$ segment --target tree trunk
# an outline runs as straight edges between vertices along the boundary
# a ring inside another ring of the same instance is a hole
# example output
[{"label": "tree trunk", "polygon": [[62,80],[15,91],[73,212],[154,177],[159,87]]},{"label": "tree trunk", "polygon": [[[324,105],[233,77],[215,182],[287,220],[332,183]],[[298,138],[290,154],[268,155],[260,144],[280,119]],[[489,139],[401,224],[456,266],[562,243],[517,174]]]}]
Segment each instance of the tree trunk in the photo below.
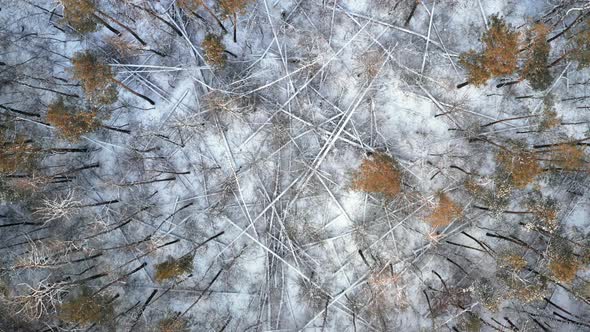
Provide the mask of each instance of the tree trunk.
[{"label": "tree trunk", "polygon": [[455,87],[458,89],[462,88],[470,84],[469,82],[464,82],[459,84]]},{"label": "tree trunk", "polygon": [[152,10],[148,8],[145,8],[141,6],[131,3],[132,6],[140,9],[146,12],[171,28],[178,36],[182,37],[182,32],[171,23],[167,21],[158,15],[157,14],[157,13]]},{"label": "tree trunk", "polygon": [[526,115],[528,116],[513,117],[499,120],[488,123],[480,126],[480,128],[484,128],[490,126],[507,121],[522,119],[534,117],[538,117],[538,115]]},{"label": "tree trunk", "polygon": [[96,19],[104,26],[110,31],[117,35],[117,36],[121,36],[121,32],[110,25],[96,14],[93,14],[93,17]]},{"label": "tree trunk", "polygon": [[15,109],[2,105],[0,105],[0,109],[2,109],[15,113],[22,115],[36,117],[40,117],[40,114],[36,113],[32,113]]},{"label": "tree trunk", "polygon": [[520,83],[520,80],[515,80],[517,81],[512,81],[500,83],[496,85],[496,88],[500,88],[506,86],[514,85]]},{"label": "tree trunk", "polygon": [[122,129],[117,128],[106,125],[101,125],[101,127],[106,129],[115,131],[127,134],[130,134],[131,132],[130,130]]},{"label": "tree trunk", "polygon": [[564,59],[568,54],[568,52],[566,52],[563,54],[555,60],[548,65],[547,64],[547,68],[550,68],[556,65]]},{"label": "tree trunk", "polygon": [[78,206],[81,208],[86,207],[93,207],[107,205],[112,204],[119,203],[119,200],[115,199],[115,200],[104,201],[96,203],[82,205]]},{"label": "tree trunk", "polygon": [[130,88],[119,80],[113,78],[112,81],[127,91],[145,100],[152,105],[155,105],[155,102],[153,100],[146,96],[137,92]]},{"label": "tree trunk", "polygon": [[102,11],[97,9],[97,12],[103,16],[114,22],[125,29],[126,30],[139,42],[144,46],[147,46],[147,43],[141,38],[130,28],[123,23],[111,16]]},{"label": "tree trunk", "polygon": [[404,27],[407,27],[417,8],[419,1],[412,1],[414,2],[410,12],[407,18],[404,23]]},{"label": "tree trunk", "polygon": [[30,84],[18,81],[12,81],[15,83],[34,89],[52,92],[61,95],[68,97],[77,98],[79,98],[79,96],[75,94],[70,94],[52,89],[36,86],[30,85]]},{"label": "tree trunk", "polygon": [[233,40],[234,38],[234,43],[237,43],[237,23],[238,25],[237,15],[238,14],[234,13],[234,35]]},{"label": "tree trunk", "polygon": [[49,148],[51,149],[46,149],[41,151],[52,153],[68,153],[70,152],[77,153],[75,152],[82,153],[90,151],[86,148]]},{"label": "tree trunk", "polygon": [[210,15],[214,17],[214,18],[218,24],[226,34],[228,31],[224,26],[220,19],[216,16],[208,6],[203,2],[202,3],[202,4],[205,9]]}]

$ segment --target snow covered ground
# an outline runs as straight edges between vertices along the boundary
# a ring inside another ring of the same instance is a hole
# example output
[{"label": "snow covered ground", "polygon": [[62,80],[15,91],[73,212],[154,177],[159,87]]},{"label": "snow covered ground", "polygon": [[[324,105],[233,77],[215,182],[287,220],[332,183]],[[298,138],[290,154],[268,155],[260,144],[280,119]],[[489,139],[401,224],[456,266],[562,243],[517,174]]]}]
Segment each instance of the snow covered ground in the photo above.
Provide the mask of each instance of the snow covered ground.
[{"label": "snow covered ground", "polygon": [[[0,228],[4,256],[0,261],[0,278],[8,288],[7,303],[45,281],[80,280],[103,272],[107,275],[82,284],[113,299],[115,314],[105,326],[94,324],[83,330],[156,331],[162,319],[180,313],[190,331],[461,331],[582,331],[590,329],[588,278],[588,168],[574,172],[543,172],[531,185],[509,192],[507,205],[498,213],[465,187],[469,180],[491,189],[499,187],[496,158],[500,147],[519,142],[528,147],[585,139],[588,134],[586,105],[588,73],[567,59],[552,67],[553,83],[546,91],[533,91],[526,81],[498,88],[499,78],[484,86],[455,87],[466,80],[466,71],[459,63],[459,53],[479,48],[491,14],[499,14],[519,30],[539,19],[554,23],[553,8],[563,18],[554,28],[555,34],[571,23],[577,13],[565,14],[575,1],[559,7],[555,1],[467,0],[345,0],[255,0],[238,17],[237,44],[231,32],[222,36],[228,63],[222,68],[208,66],[201,44],[207,33],[220,34],[220,28],[202,7],[197,17],[180,9],[173,1],[99,1],[103,10],[132,26],[148,45],[127,54],[116,53],[107,41],[115,35],[106,28],[84,36],[74,33],[59,17],[63,7],[55,1],[36,0],[18,1],[2,0],[0,21],[6,44],[0,60],[10,65],[34,57],[36,62],[18,78],[25,81],[33,76],[71,78],[70,58],[77,52],[89,49],[103,57],[121,82],[156,101],[155,106],[120,88],[118,103],[102,107],[104,125],[130,131],[125,133],[102,128],[74,143],[64,141],[44,121],[44,112],[56,93],[8,86],[1,90],[0,104],[41,113],[41,118],[22,116],[13,127],[33,135],[42,147],[87,147],[90,152],[45,155],[41,163],[51,173],[97,162],[101,166],[77,172],[72,182],[51,185],[41,196],[59,200],[70,192],[83,206],[106,201],[115,203],[79,208],[66,218],[39,225]],[[364,159],[383,153],[393,157],[400,172],[402,191],[394,197],[355,190],[353,180]],[[74,259],[100,254],[94,258],[53,268],[9,269],[31,251],[30,244],[50,239],[75,244]],[[568,284],[554,280],[548,270],[550,247],[560,239],[570,243],[580,265],[575,280]],[[522,257],[529,268],[510,275],[529,286],[543,278],[542,296],[529,303],[514,298],[515,287],[504,279],[501,257],[508,253]],[[529,198],[551,197],[558,203],[559,232],[552,234],[526,228],[539,217],[526,211]],[[79,292],[76,284],[31,325],[72,331],[81,326],[58,321],[60,305]],[[189,254],[194,255],[192,271],[162,283],[155,279],[158,264]],[[458,205],[462,213],[445,227],[433,228],[427,220],[436,207],[442,192]],[[37,201],[0,205],[1,223],[36,219]],[[541,132],[536,130],[547,107],[556,111],[562,125]],[[568,40],[555,40],[550,59],[558,58]],[[59,85],[58,90],[83,95],[78,86]],[[176,27],[176,31],[137,6],[149,9]],[[498,307],[493,311],[484,302],[497,297]],[[482,296],[485,281],[492,289],[490,296]],[[123,28],[122,39],[138,45]]]}]

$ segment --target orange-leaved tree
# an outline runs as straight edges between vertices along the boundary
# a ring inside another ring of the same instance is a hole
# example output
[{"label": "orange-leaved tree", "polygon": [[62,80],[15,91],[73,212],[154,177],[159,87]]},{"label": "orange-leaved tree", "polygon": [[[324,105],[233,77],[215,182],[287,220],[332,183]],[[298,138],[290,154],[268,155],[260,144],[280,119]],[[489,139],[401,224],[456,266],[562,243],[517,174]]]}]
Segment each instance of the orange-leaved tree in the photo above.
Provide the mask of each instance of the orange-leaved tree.
[{"label": "orange-leaved tree", "polygon": [[552,276],[561,282],[570,284],[575,278],[577,273],[581,266],[580,261],[571,248],[569,243],[558,238],[554,238],[548,250],[549,262],[547,266]]},{"label": "orange-leaved tree", "polygon": [[98,28],[99,18],[96,18],[95,11],[96,10],[94,1],[86,0],[60,0],[64,8],[64,20],[68,23],[77,31],[83,34],[96,31]]},{"label": "orange-leaved tree", "polygon": [[552,77],[548,67],[548,61],[550,50],[550,45],[547,41],[547,36],[550,30],[547,26],[541,23],[537,23],[533,28],[529,34],[529,38],[531,42],[530,48],[527,55],[527,58],[521,73],[522,78],[528,80],[534,90],[543,90],[549,87],[552,81]]},{"label": "orange-leaved tree", "polygon": [[510,176],[510,179],[512,183],[516,188],[521,189],[525,188],[528,184],[532,183],[538,175],[540,175],[543,171],[535,155],[531,152],[521,149],[514,151],[510,151],[503,149],[497,153],[496,158],[498,166],[502,172]]},{"label": "orange-leaved tree", "polygon": [[359,169],[354,176],[352,187],[355,190],[367,192],[384,194],[386,197],[392,198],[401,192],[401,175],[395,161],[389,156],[383,153],[378,153],[364,159]]},{"label": "orange-leaved tree", "polygon": [[90,52],[86,52],[76,53],[72,59],[73,67],[73,74],[75,78],[81,81],[84,90],[89,100],[96,104],[111,104],[115,102],[117,98],[117,91],[114,85],[117,85],[129,92],[145,100],[152,105],[155,105],[155,102],[149,98],[135,91],[120,81],[115,78],[110,66],[99,61],[97,57]]},{"label": "orange-leaved tree", "polygon": [[206,61],[213,65],[217,67],[221,67],[225,64],[226,60],[225,52],[225,48],[222,42],[221,38],[212,34],[207,34],[202,44]]},{"label": "orange-leaved tree", "polygon": [[426,219],[431,225],[433,227],[437,228],[446,226],[450,224],[455,220],[461,216],[462,212],[461,207],[450,198],[447,194],[443,193],[437,194],[438,201],[436,206],[430,215]]},{"label": "orange-leaved tree", "polygon": [[73,106],[67,105],[61,97],[48,106],[47,119],[48,123],[57,128],[61,136],[71,141],[78,141],[80,136],[94,131],[100,127],[100,122],[97,118],[97,112],[87,112],[80,110]]},{"label": "orange-leaved tree", "polygon": [[574,171],[583,169],[586,163],[585,158],[585,154],[583,148],[578,146],[574,144],[560,144],[551,150],[552,154],[552,162],[558,167],[564,170],[570,171]]},{"label": "orange-leaved tree", "polygon": [[490,28],[482,35],[482,41],[484,45],[484,50],[480,53],[473,51],[469,51],[461,55],[459,62],[467,68],[469,77],[469,82],[475,85],[482,85],[486,83],[489,78],[503,76],[512,74],[518,70],[518,62],[519,40],[520,34],[516,31],[500,17],[493,15],[490,19]]},{"label": "orange-leaved tree", "polygon": [[113,316],[114,312],[114,308],[113,304],[108,297],[100,295],[92,295],[92,292],[88,289],[84,288],[81,294],[67,302],[61,305],[59,312],[59,317],[66,322],[75,323],[82,325],[101,324],[107,323]]},{"label": "orange-leaved tree", "polygon": [[573,44],[571,50],[567,54],[569,59],[578,63],[578,68],[581,69],[585,68],[590,67],[590,20],[588,20],[582,30],[576,33],[573,37]]},{"label": "orange-leaved tree", "polygon": [[7,139],[5,133],[0,129],[0,174],[11,174],[17,172],[27,171],[32,169],[36,163],[41,150],[33,144],[31,140],[21,136],[17,136],[13,139]]},{"label": "orange-leaved tree", "polygon": [[156,269],[155,280],[158,282],[163,282],[167,280],[176,278],[184,274],[192,272],[194,255],[190,253],[177,259],[171,258],[164,262],[156,265]]}]

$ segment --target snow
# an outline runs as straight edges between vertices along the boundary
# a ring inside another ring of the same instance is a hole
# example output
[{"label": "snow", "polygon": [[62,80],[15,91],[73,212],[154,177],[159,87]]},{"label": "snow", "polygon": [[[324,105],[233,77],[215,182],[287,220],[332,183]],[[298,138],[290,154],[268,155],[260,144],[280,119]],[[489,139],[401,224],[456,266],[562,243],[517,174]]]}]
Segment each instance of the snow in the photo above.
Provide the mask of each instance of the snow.
[{"label": "snow", "polygon": [[[504,146],[519,139],[530,146],[586,137],[587,124],[565,125],[529,136],[517,132],[537,129],[537,118],[520,119],[481,127],[497,120],[540,113],[549,94],[554,97],[554,109],[565,123],[587,122],[584,101],[567,99],[586,95],[587,72],[561,62],[552,72],[556,81],[550,91],[534,92],[526,82],[498,89],[494,79],[487,86],[456,88],[466,77],[456,56],[470,49],[481,50],[479,40],[485,26],[481,10],[487,15],[498,13],[514,26],[524,26],[553,8],[544,1],[420,1],[408,26],[403,26],[413,1],[284,1],[256,0],[239,16],[238,43],[234,43],[231,31],[222,38],[230,54],[225,68],[210,68],[199,45],[207,33],[220,33],[209,13],[199,9],[200,18],[183,14],[169,1],[144,2],[184,32],[182,38],[161,22],[112,0],[101,4],[133,26],[152,48],[168,54],[164,57],[148,52],[122,59],[102,55],[125,85],[156,100],[155,108],[123,89],[118,103],[105,108],[104,124],[131,130],[129,135],[104,129],[85,135],[78,145],[97,150],[82,155],[52,155],[41,161],[46,168],[64,171],[80,164],[100,163],[100,167],[79,173],[70,185],[84,203],[118,199],[121,203],[83,209],[71,220],[40,231],[40,235],[79,242],[87,253],[103,252],[102,256],[82,264],[66,264],[65,273],[73,276],[94,265],[84,277],[101,272],[109,275],[87,284],[95,290],[146,262],[147,266],[104,291],[116,298],[117,313],[122,313],[137,303],[144,303],[154,288],[159,299],[145,307],[137,329],[147,331],[170,312],[183,312],[201,295],[205,294],[188,314],[192,331],[241,331],[404,331],[464,329],[462,322],[473,313],[498,329],[507,329],[507,316],[522,330],[536,330],[530,317],[517,311],[516,307],[534,311],[557,331],[578,331],[588,326],[553,322],[552,309],[541,300],[525,306],[505,295],[497,312],[488,310],[470,290],[479,278],[490,278],[499,289],[506,286],[495,276],[505,268],[498,265],[497,256],[510,251],[525,257],[531,268],[546,274],[548,257],[488,234],[511,234],[544,252],[553,238],[518,225],[534,217],[503,213],[498,217],[472,206],[483,204],[464,189],[468,178],[491,187],[497,170],[495,145],[467,138],[479,135]],[[525,198],[534,189],[559,200],[562,235],[585,244],[589,233],[587,175],[546,172],[527,188],[511,192],[509,210],[523,211]],[[67,57],[86,48],[103,53],[108,29],[83,36],[52,29],[47,14],[28,4],[10,0],[0,13],[0,22],[23,25],[28,30],[69,42],[51,44],[51,50]],[[393,199],[353,190],[351,182],[363,159],[378,151],[393,156],[402,171],[404,193]],[[587,266],[582,266],[571,293],[553,281],[548,288],[548,297],[571,312],[573,320],[588,321],[587,304],[572,294],[587,280]],[[155,265],[195,250],[193,273],[179,284],[154,281]],[[434,230],[427,221],[441,191],[447,193],[465,213],[446,228]],[[44,90],[29,100],[19,86],[0,96],[0,104],[26,110],[32,104],[40,113],[56,96]],[[46,147],[69,144],[55,138],[55,129],[29,122],[16,125],[36,135]],[[71,78],[68,60],[52,54],[57,62],[26,70]],[[449,306],[434,318],[429,305],[451,300],[446,286],[469,294],[467,302]],[[38,270],[10,275],[13,284],[35,284],[51,272]],[[19,52],[13,47],[0,54],[0,62],[15,63],[28,58],[38,45]],[[0,229],[0,239],[9,246],[26,238]],[[8,266],[29,249],[21,245],[0,263]],[[116,319],[119,331],[127,328],[137,310]],[[51,1],[35,1],[43,8],[62,10]],[[151,241],[121,250],[106,250],[147,239]],[[302,284],[319,295],[310,301]],[[433,6],[435,11],[427,49],[426,43]],[[34,210],[38,202],[27,202],[24,209]],[[520,276],[532,279],[532,271],[523,271]],[[225,233],[206,244],[202,243],[220,232]],[[222,271],[215,283],[209,284],[218,271]],[[69,185],[52,187],[56,193]],[[0,216],[10,207],[0,205]],[[80,94],[79,87],[64,87]],[[132,21],[122,13],[135,13]],[[514,99],[530,93],[534,98]],[[14,286],[17,295],[26,289]],[[387,7],[400,2],[397,10]]]}]

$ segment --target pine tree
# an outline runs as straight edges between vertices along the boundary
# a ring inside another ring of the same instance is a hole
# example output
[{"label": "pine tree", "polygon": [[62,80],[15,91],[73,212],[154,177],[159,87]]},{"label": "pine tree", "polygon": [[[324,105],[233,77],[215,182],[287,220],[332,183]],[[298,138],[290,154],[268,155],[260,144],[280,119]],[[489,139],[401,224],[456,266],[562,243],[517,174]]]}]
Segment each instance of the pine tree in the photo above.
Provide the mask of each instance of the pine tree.
[{"label": "pine tree", "polygon": [[64,20],[70,24],[76,31],[83,34],[93,32],[98,30],[98,24],[99,22],[95,15],[96,8],[94,1],[88,0],[60,0],[64,8]]},{"label": "pine tree", "polygon": [[117,99],[118,95],[114,82],[114,77],[110,67],[100,62],[96,56],[89,52],[75,54],[72,60],[74,78],[81,81],[83,89],[88,99],[92,102],[99,105],[106,105],[114,103]]},{"label": "pine tree", "polygon": [[548,251],[549,261],[548,268],[552,276],[561,282],[569,284],[574,280],[580,267],[580,261],[574,254],[569,244],[564,241],[565,240],[554,239],[554,243],[552,243]]},{"label": "pine tree", "polygon": [[221,38],[218,37],[212,34],[207,34],[202,44],[202,49],[203,47],[206,60],[211,64],[217,67],[222,67],[226,61],[226,57],[224,52],[225,48],[222,42]]},{"label": "pine tree", "polygon": [[472,287],[474,297],[487,309],[493,312],[497,311],[502,299],[500,296],[499,291],[492,280],[486,278],[482,278],[475,281]]},{"label": "pine tree", "polygon": [[519,33],[514,30],[504,19],[494,15],[489,19],[491,20],[490,27],[482,36],[482,41],[484,45],[484,49],[482,53],[478,53],[474,51],[469,51],[461,55],[460,62],[468,70],[469,82],[475,85],[483,85],[489,78],[503,76],[513,74],[518,68]]},{"label": "pine tree", "polygon": [[542,169],[534,154],[525,150],[520,149],[515,151],[500,150],[497,155],[496,158],[498,166],[503,173],[509,176],[515,188],[522,189],[534,181],[536,177],[542,173]]},{"label": "pine tree", "polygon": [[100,295],[92,295],[92,292],[88,289],[84,288],[79,296],[61,305],[59,312],[59,317],[66,322],[76,323],[81,325],[100,324],[106,323],[114,316],[114,307],[107,297]]},{"label": "pine tree", "polygon": [[115,85],[117,85],[129,92],[145,100],[152,105],[155,105],[155,102],[149,98],[135,91],[120,81],[115,78],[110,67],[105,64],[100,62],[97,57],[87,51],[83,53],[76,53],[72,60],[74,77],[82,82],[82,86],[89,100],[95,104],[106,105],[114,103],[117,99],[118,94]]},{"label": "pine tree", "polygon": [[81,33],[87,33],[95,31],[98,29],[98,23],[102,24],[115,34],[122,35],[119,31],[111,26],[103,19],[100,16],[120,26],[130,33],[136,40],[144,46],[148,45],[136,32],[127,25],[114,17],[103,11],[96,5],[96,0],[60,0],[64,7],[64,19],[77,31]]},{"label": "pine tree", "polygon": [[427,218],[427,220],[431,225],[433,227],[437,228],[446,226],[452,223],[456,219],[460,217],[462,213],[461,207],[454,202],[448,195],[443,193],[438,193],[438,202],[435,209],[432,212]]},{"label": "pine tree", "polygon": [[189,326],[189,322],[186,318],[178,317],[174,314],[171,314],[170,316],[163,319],[158,322],[158,332],[189,332],[190,330]]},{"label": "pine tree", "polygon": [[550,50],[550,45],[547,41],[547,36],[549,32],[549,28],[545,25],[540,23],[534,26],[531,32],[532,43],[523,69],[521,75],[524,79],[528,80],[534,90],[544,90],[549,87],[552,81],[552,77],[548,67],[548,62]]},{"label": "pine tree", "polygon": [[47,119],[48,123],[57,128],[62,136],[67,139],[74,142],[79,140],[80,136],[94,131],[100,127],[100,122],[98,121],[96,112],[84,112],[73,107],[65,104],[63,99],[61,98],[49,105],[47,115]]},{"label": "pine tree", "polygon": [[353,180],[352,187],[355,190],[367,192],[383,194],[389,198],[392,198],[401,192],[401,175],[394,160],[384,153],[377,153],[363,161],[360,168],[355,175]]},{"label": "pine tree", "polygon": [[497,16],[492,16],[491,19],[490,29],[483,34],[482,40],[485,45],[484,58],[484,65],[490,72],[493,77],[513,74],[517,69],[517,57],[519,46],[519,33],[513,30],[514,29],[501,18]]},{"label": "pine tree", "polygon": [[476,86],[479,86],[484,84],[491,78],[491,74],[488,69],[484,67],[484,57],[480,54],[472,50],[468,51],[468,52],[461,54],[459,62],[462,66],[466,68],[468,72],[468,82]]},{"label": "pine tree", "polygon": [[549,197],[545,197],[538,191],[533,191],[526,203],[527,208],[533,215],[533,219],[524,226],[528,229],[539,230],[539,229],[549,233],[554,233],[559,227],[559,220],[558,216],[559,208],[557,201]]},{"label": "pine tree", "polygon": [[556,166],[568,171],[575,171],[584,168],[586,163],[585,158],[585,154],[583,148],[573,144],[560,144],[555,148],[551,151],[553,156],[552,161]]},{"label": "pine tree", "polygon": [[578,69],[582,69],[590,67],[590,29],[587,27],[590,26],[590,19],[586,23],[585,28],[574,35],[572,48],[568,55],[569,59],[578,63]]},{"label": "pine tree", "polygon": [[155,280],[158,282],[163,282],[167,280],[176,278],[184,274],[192,272],[193,266],[193,260],[194,256],[191,254],[187,254],[177,259],[171,258],[164,262],[156,265],[156,269]]},{"label": "pine tree", "polygon": [[10,174],[21,171],[26,171],[34,168],[40,153],[40,149],[34,146],[32,142],[24,137],[18,136],[13,140],[8,140],[4,138],[4,134],[0,129],[0,174]]}]

